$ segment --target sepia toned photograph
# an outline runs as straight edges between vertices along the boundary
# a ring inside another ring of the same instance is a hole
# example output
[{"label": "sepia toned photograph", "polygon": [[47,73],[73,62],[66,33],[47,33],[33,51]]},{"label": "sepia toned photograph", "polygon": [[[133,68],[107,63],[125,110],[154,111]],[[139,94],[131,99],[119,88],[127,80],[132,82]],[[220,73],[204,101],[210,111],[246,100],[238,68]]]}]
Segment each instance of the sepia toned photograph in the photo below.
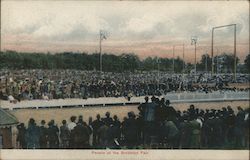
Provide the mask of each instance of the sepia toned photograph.
[{"label": "sepia toned photograph", "polygon": [[1,0],[0,75],[0,160],[29,159],[159,159],[188,159],[185,155],[190,156],[190,152],[194,153],[192,160],[199,159],[222,159],[233,160],[249,159],[250,60],[249,43],[249,1],[101,1],[61,0]]}]

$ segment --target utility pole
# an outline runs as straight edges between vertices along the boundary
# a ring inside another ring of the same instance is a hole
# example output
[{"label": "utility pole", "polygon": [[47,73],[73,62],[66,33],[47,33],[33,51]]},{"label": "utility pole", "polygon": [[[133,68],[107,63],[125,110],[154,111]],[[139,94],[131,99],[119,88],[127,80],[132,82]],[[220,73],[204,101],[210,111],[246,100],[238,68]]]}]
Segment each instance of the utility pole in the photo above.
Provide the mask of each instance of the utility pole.
[{"label": "utility pole", "polygon": [[173,67],[173,73],[175,73],[175,58],[174,60],[175,56],[175,46],[173,46],[173,65],[172,63]]},{"label": "utility pole", "polygon": [[217,53],[216,62],[216,72],[218,76],[219,70],[219,51],[217,47],[216,48]]},{"label": "utility pole", "polygon": [[159,68],[160,70],[159,61],[159,57],[157,57],[157,61],[158,69],[158,82],[157,80],[158,84],[157,87],[158,85],[158,91],[159,89],[159,83],[160,79]]},{"label": "utility pole", "polygon": [[102,40],[107,39],[106,34],[105,35],[104,31],[100,30],[99,44],[100,50],[100,71],[102,74]]},{"label": "utility pole", "polygon": [[208,71],[208,65],[207,67],[208,63],[207,60],[208,62],[208,53],[206,51],[206,55],[205,68],[205,73],[209,72]]},{"label": "utility pole", "polygon": [[184,76],[185,63],[184,58],[184,51],[185,53],[184,49],[185,51],[184,45],[183,43],[183,68],[182,71]]},{"label": "utility pole", "polygon": [[198,40],[197,36],[193,36],[192,38],[191,36],[191,45],[194,45],[195,47],[195,80],[196,78],[197,70],[196,66],[197,62],[196,53],[196,48],[197,40]]}]

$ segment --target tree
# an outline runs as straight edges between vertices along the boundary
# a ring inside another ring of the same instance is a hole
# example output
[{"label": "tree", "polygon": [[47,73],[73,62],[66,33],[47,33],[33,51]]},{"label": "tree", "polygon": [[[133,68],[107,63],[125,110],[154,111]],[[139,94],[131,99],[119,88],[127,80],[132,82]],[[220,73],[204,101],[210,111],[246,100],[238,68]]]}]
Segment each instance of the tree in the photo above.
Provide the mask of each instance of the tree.
[{"label": "tree", "polygon": [[250,54],[248,54],[245,59],[244,62],[245,69],[246,69],[249,74],[250,72]]},{"label": "tree", "polygon": [[206,71],[207,68],[207,71],[211,71],[212,69],[212,59],[208,54],[204,54],[204,56],[203,54],[200,61],[201,62],[197,64],[197,70],[202,71]]},{"label": "tree", "polygon": [[[220,63],[222,65],[221,69],[228,73],[229,71],[229,73],[233,73],[234,72],[234,68],[235,58],[233,54],[228,54],[224,53],[217,58],[220,58],[219,64]],[[238,64],[239,60],[238,56],[237,58],[236,56],[236,65]],[[215,58],[216,61],[218,59],[216,58]]]}]

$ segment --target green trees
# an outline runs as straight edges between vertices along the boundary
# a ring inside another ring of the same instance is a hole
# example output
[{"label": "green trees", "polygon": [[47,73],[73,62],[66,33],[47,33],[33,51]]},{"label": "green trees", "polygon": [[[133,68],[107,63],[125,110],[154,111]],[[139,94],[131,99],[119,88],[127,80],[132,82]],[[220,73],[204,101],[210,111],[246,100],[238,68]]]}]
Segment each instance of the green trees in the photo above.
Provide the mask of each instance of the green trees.
[{"label": "green trees", "polygon": [[[67,69],[90,70],[99,70],[100,66],[99,59],[100,61],[100,57],[99,53],[88,54],[86,53],[79,53],[67,52],[51,54],[52,53],[21,53],[13,51],[6,51],[4,52],[0,52],[0,69],[4,68],[15,69]],[[132,53],[124,53],[120,55],[110,54],[105,53],[102,55],[103,71],[116,72],[131,71],[129,72],[140,71],[150,71],[157,70],[171,72],[173,71],[173,59],[154,57],[148,57],[142,60],[136,55]],[[215,65],[215,70],[217,69],[215,64],[219,64],[221,67],[221,73],[231,72],[233,71],[234,57],[233,55],[224,53],[218,57],[214,57]],[[197,65],[197,71],[211,71],[212,58],[208,55],[203,55],[200,61]],[[174,61],[175,73],[183,73],[183,61],[179,56]],[[250,53],[245,60],[244,70],[250,72]],[[194,68],[194,64],[189,63],[185,63],[184,71],[187,72]],[[237,64],[239,60],[237,57]]]},{"label": "green trees", "polygon": [[197,70],[200,71],[211,71],[212,69],[212,59],[208,54],[204,54],[204,56],[203,54],[200,61],[201,62],[197,64]]},{"label": "green trees", "polygon": [[245,59],[244,61],[245,65],[245,68],[248,73],[250,73],[250,54],[248,54]]},{"label": "green trees", "polygon": [[[214,57],[214,71],[218,73],[233,73],[234,71],[234,56],[233,54],[223,53],[220,55],[218,55]],[[197,65],[197,70],[200,71],[211,71],[212,69],[212,59],[208,54],[204,54],[201,59],[199,63]],[[239,62],[239,58],[237,56],[236,58],[236,64],[240,63]],[[240,72],[244,72],[245,69],[243,68],[241,68]]]}]

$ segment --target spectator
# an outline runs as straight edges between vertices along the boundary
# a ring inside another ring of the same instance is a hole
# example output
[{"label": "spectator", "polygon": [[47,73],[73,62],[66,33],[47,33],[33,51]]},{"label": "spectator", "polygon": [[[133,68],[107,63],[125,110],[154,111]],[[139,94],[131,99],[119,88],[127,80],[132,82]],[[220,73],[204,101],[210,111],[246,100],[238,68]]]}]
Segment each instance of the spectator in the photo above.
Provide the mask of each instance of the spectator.
[{"label": "spectator", "polygon": [[25,140],[27,143],[27,148],[30,149],[36,149],[40,148],[39,141],[40,136],[40,132],[39,128],[36,124],[34,119],[32,117],[29,121],[28,127],[25,135]]},{"label": "spectator", "polygon": [[25,139],[26,129],[24,125],[24,123],[20,123],[22,124],[17,125],[18,133],[17,138],[17,142],[19,142],[19,146],[21,149],[25,149],[26,147],[26,143]]},{"label": "spectator", "polygon": [[62,126],[60,128],[60,133],[61,147],[64,148],[69,148],[70,133],[69,129],[68,129],[66,120],[63,120],[62,122]]},{"label": "spectator", "polygon": [[59,131],[58,127],[54,124],[54,120],[51,120],[48,124],[49,128],[48,126],[48,140],[49,148],[51,148],[55,149],[59,148],[59,139],[58,137]]},{"label": "spectator", "polygon": [[85,124],[84,126],[84,121],[80,118],[78,121],[77,125],[72,131],[72,133],[71,133],[74,139],[73,143],[74,149],[78,149],[89,148],[89,133],[88,129]]},{"label": "spectator", "polygon": [[[124,148],[129,148],[129,149],[142,147],[146,149],[150,148],[154,145],[161,148],[204,149],[249,149],[249,140],[249,107],[245,110],[238,106],[238,111],[235,112],[230,106],[221,109],[205,109],[205,111],[199,109],[192,105],[187,110],[174,112],[176,116],[168,116],[161,119],[155,119],[154,110],[157,105],[163,106],[167,108],[171,104],[164,105],[163,100],[159,101],[156,97],[152,98],[153,103],[148,103],[148,96],[145,103],[141,104],[138,108],[140,112],[138,116],[133,113],[135,112],[128,112],[128,117],[124,117],[123,121],[120,121],[116,115],[112,119],[108,113],[102,122],[100,115],[98,113],[93,123],[91,117],[89,117],[89,123],[83,122],[83,116],[79,116],[77,125],[70,131],[67,126],[66,120],[63,120],[60,129],[60,148],[104,148],[111,148],[115,149]],[[42,119],[40,127],[36,126],[35,120],[31,118],[26,132],[23,124],[18,125],[18,135],[17,140],[20,144],[20,148],[46,148],[47,140],[48,144],[47,148],[59,148],[59,143],[58,136],[59,130],[52,119],[49,123],[49,128],[45,128],[45,121]],[[91,135],[93,130],[93,145],[91,145]],[[76,121],[76,117],[71,118],[72,124]],[[110,121],[110,117],[113,122],[109,125]],[[25,139],[23,140],[23,135],[25,135]]]},{"label": "spectator", "polygon": [[97,114],[96,118],[97,119],[92,122],[93,132],[93,144],[94,146],[98,146],[100,143],[100,134],[99,136],[98,131],[103,124],[104,126],[104,122],[100,119],[100,114]]},{"label": "spectator", "polygon": [[40,142],[39,140],[40,144],[40,148],[42,149],[46,149],[47,147],[48,133],[48,128],[45,127],[46,122],[44,121],[46,120],[42,120],[41,122],[40,131]]}]

